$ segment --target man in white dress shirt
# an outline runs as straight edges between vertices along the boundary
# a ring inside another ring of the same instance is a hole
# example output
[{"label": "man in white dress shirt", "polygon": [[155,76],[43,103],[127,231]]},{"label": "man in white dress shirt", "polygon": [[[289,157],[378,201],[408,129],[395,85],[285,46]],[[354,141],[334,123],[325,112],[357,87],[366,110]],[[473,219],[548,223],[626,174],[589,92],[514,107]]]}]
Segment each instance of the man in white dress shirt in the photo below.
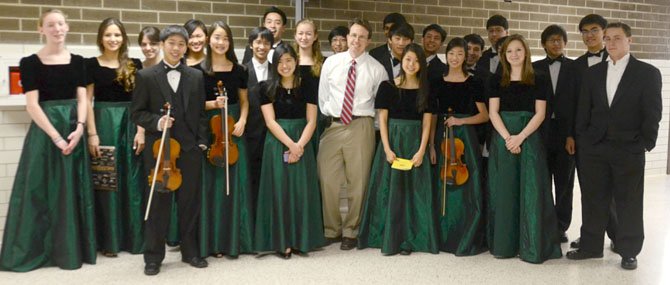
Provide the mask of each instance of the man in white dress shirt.
[{"label": "man in white dress shirt", "polygon": [[[348,51],[336,54],[327,58],[322,68],[319,87],[319,106],[322,113],[329,118],[331,125],[327,127],[321,137],[317,161],[322,193],[324,220],[324,235],[331,243],[342,238],[341,250],[349,250],[356,247],[361,208],[368,182],[375,145],[373,116],[375,116],[374,101],[380,83],[388,79],[387,73],[382,65],[365,51],[371,39],[371,30],[368,21],[355,18],[349,26],[348,43]],[[343,182],[347,183],[349,210],[343,221],[341,217],[339,207],[339,193]]]}]

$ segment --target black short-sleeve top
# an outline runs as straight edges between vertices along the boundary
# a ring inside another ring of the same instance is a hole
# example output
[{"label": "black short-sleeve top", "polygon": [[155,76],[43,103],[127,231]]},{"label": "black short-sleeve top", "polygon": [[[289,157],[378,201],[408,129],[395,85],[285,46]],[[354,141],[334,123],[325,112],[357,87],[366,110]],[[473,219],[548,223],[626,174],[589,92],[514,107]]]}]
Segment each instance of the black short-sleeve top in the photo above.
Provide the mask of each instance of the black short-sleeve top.
[{"label": "black short-sleeve top", "polygon": [[309,84],[313,84],[317,86],[319,85],[319,77],[313,75],[312,70],[313,66],[309,65],[299,65],[300,75],[303,81],[309,81]]},{"label": "black short-sleeve top", "polygon": [[392,81],[385,81],[380,84],[375,99],[375,109],[383,109],[388,110],[388,117],[396,119],[417,120],[422,120],[423,114],[431,112],[431,110],[427,108],[421,112],[418,111],[417,103],[418,101],[418,89],[404,89],[396,87]]},{"label": "black short-sleeve top", "polygon": [[237,104],[239,101],[239,89],[248,89],[248,73],[244,67],[235,63],[230,71],[220,72],[216,72],[212,75],[208,75],[205,71],[204,76],[206,95],[206,100],[210,101],[215,100],[218,93],[217,86],[218,81],[222,82],[228,97],[228,104]]},{"label": "black short-sleeve top", "polygon": [[73,99],[77,97],[77,87],[86,87],[86,70],[84,58],[79,55],[71,54],[71,58],[69,64],[59,64],[49,65],[43,64],[37,55],[33,55],[22,58],[20,62],[20,75],[24,93],[34,90],[39,90],[39,102],[54,100]]},{"label": "black short-sleeve top", "polygon": [[260,86],[261,94],[261,105],[273,104],[275,115],[275,119],[293,119],[306,118],[306,105],[309,104],[318,105],[317,88],[318,86],[304,82],[297,88],[288,90],[280,86],[277,87],[274,102],[268,96],[268,91],[269,83],[266,81],[262,81]]},{"label": "black short-sleeve top", "polygon": [[[86,59],[87,84],[94,84],[94,95],[95,101],[102,102],[128,102],[132,100],[132,90],[128,92],[125,90],[124,85],[116,80],[117,75],[116,68],[112,68],[101,66],[97,58],[95,57]],[[133,58],[132,61],[137,73],[142,67],[141,60]]]},{"label": "black short-sleeve top", "polygon": [[479,112],[475,103],[485,103],[484,89],[483,82],[478,78],[474,76],[470,76],[463,82],[446,82],[441,78],[431,86],[431,92],[434,94],[436,102],[436,113],[443,114],[448,114],[451,107],[453,114],[475,115]]},{"label": "black short-sleeve top", "polygon": [[548,91],[546,77],[541,74],[537,73],[535,75],[535,85],[529,85],[523,84],[519,81],[512,81],[509,86],[505,87],[500,86],[501,76],[497,74],[492,75],[489,86],[489,98],[500,98],[500,104],[499,111],[524,111],[535,112],[535,100],[541,100],[546,101]]}]

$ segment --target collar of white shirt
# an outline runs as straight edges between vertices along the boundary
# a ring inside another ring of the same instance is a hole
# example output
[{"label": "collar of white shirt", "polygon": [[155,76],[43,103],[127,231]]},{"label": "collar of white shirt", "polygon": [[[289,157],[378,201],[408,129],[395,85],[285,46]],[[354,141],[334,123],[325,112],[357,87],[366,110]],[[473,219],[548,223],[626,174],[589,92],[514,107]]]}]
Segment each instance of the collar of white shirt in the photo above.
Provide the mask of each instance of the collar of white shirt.
[{"label": "collar of white shirt", "polygon": [[438,55],[436,54],[434,54],[426,58],[426,62],[429,63]]},{"label": "collar of white shirt", "polygon": [[625,68],[627,65],[629,61],[630,57],[630,53],[628,53],[625,55],[615,63],[613,59],[612,59],[610,54],[607,59],[608,65],[617,68]]},{"label": "collar of white shirt", "polygon": [[252,62],[255,69],[267,69],[269,65],[269,62],[266,58],[265,62],[261,63],[254,57],[252,57]]}]

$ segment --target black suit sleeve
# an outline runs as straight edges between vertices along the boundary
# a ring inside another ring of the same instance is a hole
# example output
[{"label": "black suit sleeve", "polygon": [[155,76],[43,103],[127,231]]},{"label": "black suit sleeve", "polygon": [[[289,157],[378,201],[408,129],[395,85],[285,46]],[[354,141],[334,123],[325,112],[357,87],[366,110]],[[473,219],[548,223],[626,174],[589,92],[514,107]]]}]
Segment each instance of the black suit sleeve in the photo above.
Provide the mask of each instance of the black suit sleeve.
[{"label": "black suit sleeve", "polygon": [[198,103],[201,107],[199,112],[199,116],[197,136],[196,140],[198,145],[208,145],[208,136],[207,132],[208,128],[208,119],[205,110],[206,95],[205,90],[203,77],[204,77],[202,72],[196,72],[195,75],[196,79],[195,82],[197,82],[196,91],[199,96]]},{"label": "black suit sleeve", "polygon": [[590,78],[592,73],[587,71],[583,73],[581,80],[582,83],[580,87],[579,93],[577,97],[577,104],[575,118],[575,133],[578,138],[585,134],[585,132],[588,127],[591,115],[590,111],[592,107],[592,102],[590,86],[594,79]]},{"label": "black suit sleeve", "polygon": [[131,107],[131,120],[136,124],[151,132],[158,132],[157,125],[161,115],[155,114],[150,112],[150,98],[149,89],[147,85],[149,79],[141,72],[136,73],[135,86],[133,93]]},{"label": "black suit sleeve", "polygon": [[247,45],[245,49],[244,55],[243,57],[242,64],[246,64],[246,63],[250,62],[253,55],[253,53],[249,45]]},{"label": "black suit sleeve", "polygon": [[642,117],[641,132],[644,145],[647,151],[651,151],[655,146],[658,135],[659,123],[662,116],[662,97],[661,93],[662,87],[662,80],[660,72],[658,69],[651,67],[646,76],[642,77],[647,79],[647,83],[643,85],[642,96],[641,98],[644,112],[642,112]]}]

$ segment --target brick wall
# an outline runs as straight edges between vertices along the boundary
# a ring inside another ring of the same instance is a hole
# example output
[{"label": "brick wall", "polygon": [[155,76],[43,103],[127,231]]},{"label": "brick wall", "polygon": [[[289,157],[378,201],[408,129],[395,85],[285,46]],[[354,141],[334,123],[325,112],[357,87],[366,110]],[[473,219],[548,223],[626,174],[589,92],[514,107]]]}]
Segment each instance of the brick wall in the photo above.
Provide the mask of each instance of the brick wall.
[{"label": "brick wall", "polygon": [[[528,38],[535,54],[542,54],[539,42],[541,30],[548,25],[556,23],[564,26],[569,33],[568,56],[577,56],[584,49],[576,29],[581,16],[591,13],[598,13],[611,20],[622,20],[633,28],[634,36],[633,53],[643,59],[670,59],[670,0],[623,0],[613,1],[591,0],[515,0],[511,3],[506,3],[501,0],[384,0],[369,1],[339,0],[307,0],[305,15],[318,21],[321,39],[326,41],[328,31],[334,26],[344,24],[353,17],[362,17],[373,22],[373,47],[384,41],[381,22],[388,12],[403,12],[419,33],[428,24],[437,23],[445,27],[450,36],[461,36],[473,32],[485,35],[484,25],[487,18],[498,12],[509,19],[511,32],[521,34]],[[223,18],[232,28],[238,47],[245,43],[246,31],[260,23],[260,17],[267,6],[277,5],[289,15],[289,24],[285,38],[290,38],[293,33],[294,0],[249,0],[189,1],[153,0],[0,0],[0,43],[38,43],[40,39],[36,32],[37,18],[43,10],[49,7],[59,7],[69,15],[71,30],[68,39],[71,44],[94,44],[98,22],[107,17],[116,17],[122,20],[132,37],[132,43],[136,43],[135,36],[142,26],[151,25],[161,26],[174,23],[181,24],[191,18],[199,18],[207,24]]]}]

